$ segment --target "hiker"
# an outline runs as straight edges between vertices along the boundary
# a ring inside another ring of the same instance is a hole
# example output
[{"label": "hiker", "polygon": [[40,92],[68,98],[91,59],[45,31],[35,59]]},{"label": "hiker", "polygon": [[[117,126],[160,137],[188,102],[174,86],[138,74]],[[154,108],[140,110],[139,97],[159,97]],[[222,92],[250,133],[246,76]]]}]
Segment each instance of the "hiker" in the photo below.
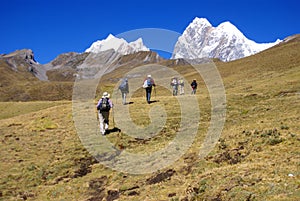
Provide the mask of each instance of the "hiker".
[{"label": "hiker", "polygon": [[110,94],[109,94],[106,92],[104,92],[102,97],[98,102],[97,107],[99,119],[100,125],[100,131],[102,135],[105,135],[108,129],[109,125],[109,114],[110,110],[113,106],[113,104],[110,98]]},{"label": "hiker", "polygon": [[146,100],[148,104],[152,103],[150,102],[152,89],[152,85],[154,87],[156,86],[154,81],[152,77],[150,76],[152,75],[148,75],[146,79],[144,81],[143,88],[145,88],[146,94]]},{"label": "hiker", "polygon": [[180,95],[184,95],[184,82],[183,78],[180,78],[179,81],[179,87]]},{"label": "hiker", "polygon": [[195,80],[194,78],[191,84],[192,90],[191,94],[196,94],[197,86],[196,78]]},{"label": "hiker", "polygon": [[171,80],[171,83],[170,84],[173,89],[173,96],[177,96],[178,92],[178,79],[175,77],[174,76]]},{"label": "hiker", "polygon": [[128,92],[129,94],[129,89],[128,80],[126,77],[122,82],[119,87],[119,89],[121,92],[122,98],[122,102],[124,106],[126,103],[126,97]]}]

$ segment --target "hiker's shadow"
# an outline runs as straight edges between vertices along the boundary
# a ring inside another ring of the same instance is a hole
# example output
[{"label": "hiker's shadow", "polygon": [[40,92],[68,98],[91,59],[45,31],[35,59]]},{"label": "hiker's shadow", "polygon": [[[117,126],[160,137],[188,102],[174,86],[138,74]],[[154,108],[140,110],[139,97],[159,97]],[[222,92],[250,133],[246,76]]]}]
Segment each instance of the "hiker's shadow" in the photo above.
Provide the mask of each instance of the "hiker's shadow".
[{"label": "hiker's shadow", "polygon": [[125,105],[129,105],[135,103],[133,102],[126,102]]},{"label": "hiker's shadow", "polygon": [[120,129],[116,127],[114,127],[114,128],[106,130],[105,136],[106,135],[117,132],[121,132],[121,129]]},{"label": "hiker's shadow", "polygon": [[159,100],[152,100],[154,101],[149,101],[149,104],[159,102]]}]

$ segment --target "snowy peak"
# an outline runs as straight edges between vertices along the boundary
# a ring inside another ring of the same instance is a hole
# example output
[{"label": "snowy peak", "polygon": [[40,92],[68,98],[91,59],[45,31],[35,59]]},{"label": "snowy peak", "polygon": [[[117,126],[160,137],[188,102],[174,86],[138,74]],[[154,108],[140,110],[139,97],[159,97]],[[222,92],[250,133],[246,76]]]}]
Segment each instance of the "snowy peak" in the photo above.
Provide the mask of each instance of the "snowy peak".
[{"label": "snowy peak", "polygon": [[107,38],[106,37],[105,41],[113,39],[116,39],[116,37],[115,37],[111,34],[109,34]]},{"label": "snowy peak", "polygon": [[282,41],[278,40],[276,42],[259,44],[245,37],[242,32],[239,31],[238,28],[228,21],[222,23],[215,27],[212,26],[207,19],[203,18],[198,18],[196,17],[188,26],[180,37],[179,37],[174,49],[172,57],[174,59],[179,58],[194,59],[206,57],[213,58],[218,58],[223,61],[229,61],[234,60],[248,56],[254,54],[271,47]]},{"label": "snowy peak", "polygon": [[209,21],[205,18],[200,18],[196,17],[189,26],[190,27],[212,27],[212,26]]},{"label": "snowy peak", "polygon": [[233,35],[241,37],[246,37],[242,34],[243,33],[239,31],[236,26],[235,26],[228,21],[224,22],[220,24],[215,28],[217,32],[221,32],[222,33]]},{"label": "snowy peak", "polygon": [[131,54],[136,52],[143,51],[150,51],[143,43],[142,39],[140,38],[135,41],[129,43],[125,40],[122,38],[118,38],[114,36],[111,34],[109,34],[107,38],[103,40],[99,40],[93,43],[85,52],[90,52],[97,53],[102,52],[107,50],[112,49],[117,52],[123,55]]}]

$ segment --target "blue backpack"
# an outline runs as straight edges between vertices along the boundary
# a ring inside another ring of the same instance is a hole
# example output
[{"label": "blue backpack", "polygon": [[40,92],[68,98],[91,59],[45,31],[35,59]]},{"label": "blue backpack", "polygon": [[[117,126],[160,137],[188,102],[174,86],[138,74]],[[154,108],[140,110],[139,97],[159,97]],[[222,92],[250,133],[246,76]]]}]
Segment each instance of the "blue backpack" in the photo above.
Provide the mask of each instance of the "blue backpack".
[{"label": "blue backpack", "polygon": [[126,81],[124,81],[120,84],[119,89],[121,90],[125,90],[126,88]]},{"label": "blue backpack", "polygon": [[150,87],[152,86],[152,82],[151,78],[147,78],[147,86]]}]

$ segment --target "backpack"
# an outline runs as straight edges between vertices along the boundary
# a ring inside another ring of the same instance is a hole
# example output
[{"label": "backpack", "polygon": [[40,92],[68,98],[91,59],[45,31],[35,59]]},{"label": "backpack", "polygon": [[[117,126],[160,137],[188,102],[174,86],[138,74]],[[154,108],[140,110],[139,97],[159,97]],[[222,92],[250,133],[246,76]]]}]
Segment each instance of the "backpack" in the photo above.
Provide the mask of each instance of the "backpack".
[{"label": "backpack", "polygon": [[172,84],[173,86],[178,84],[177,79],[175,77],[172,81]]},{"label": "backpack", "polygon": [[121,91],[126,89],[126,81],[124,81],[120,84],[119,88]]},{"label": "backpack", "polygon": [[151,86],[153,85],[152,82],[151,78],[148,78],[144,81],[143,88],[153,87]]},{"label": "backpack", "polygon": [[147,81],[147,86],[150,87],[152,86],[152,83],[150,78],[148,78]]},{"label": "backpack", "polygon": [[98,110],[103,111],[109,111],[110,109],[109,98],[102,98],[102,100],[100,104],[97,108]]}]

